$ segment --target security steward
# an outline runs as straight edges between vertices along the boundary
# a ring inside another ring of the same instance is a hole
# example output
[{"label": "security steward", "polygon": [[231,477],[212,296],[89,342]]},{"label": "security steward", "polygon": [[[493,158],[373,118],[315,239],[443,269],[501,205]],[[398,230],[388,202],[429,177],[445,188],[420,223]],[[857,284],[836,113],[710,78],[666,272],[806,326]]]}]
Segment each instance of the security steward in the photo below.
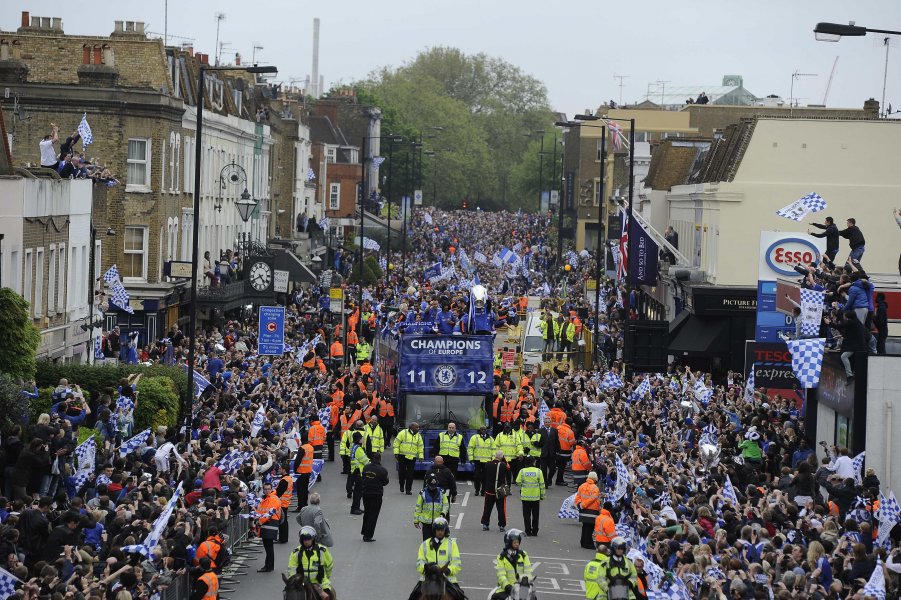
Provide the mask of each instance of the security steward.
[{"label": "security steward", "polygon": [[218,600],[219,596],[219,584],[218,577],[211,566],[212,562],[209,557],[202,557],[199,562],[200,569],[203,573],[193,582],[190,600]]},{"label": "security steward", "polygon": [[495,564],[497,579],[497,592],[492,595],[492,600],[504,600],[508,599],[515,583],[531,582],[533,575],[531,562],[527,553],[520,548],[523,532],[517,529],[511,529],[504,534],[504,548],[495,560]]},{"label": "security steward", "polygon": [[313,469],[313,461],[315,457],[315,451],[314,447],[308,440],[307,434],[302,434],[302,443],[294,457],[294,471],[297,475],[296,486],[297,484],[297,504],[295,512],[299,513],[303,507],[308,504],[309,488],[309,484]]},{"label": "security steward", "polygon": [[400,431],[395,441],[394,452],[398,464],[399,490],[407,495],[412,495],[415,461],[424,459],[424,442],[419,430],[418,422],[411,422],[407,428]]},{"label": "security steward", "polygon": [[609,502],[605,502],[602,507],[600,513],[595,519],[593,535],[594,535],[594,543],[606,545],[610,543],[615,536],[615,523],[612,516],[613,505]]},{"label": "security steward", "polygon": [[208,535],[206,539],[198,545],[195,555],[195,564],[200,565],[200,561],[204,558],[208,558],[210,562],[210,569],[216,571],[219,567],[217,561],[224,541],[219,534],[218,528],[211,526],[208,531]]},{"label": "security steward", "polygon": [[447,520],[442,517],[437,517],[431,525],[432,535],[421,543],[418,551],[417,562],[417,570],[419,574],[419,581],[410,594],[410,600],[418,600],[421,596],[422,587],[427,578],[427,570],[437,569],[442,573],[446,581],[445,593],[456,600],[465,600],[466,596],[457,584],[459,572],[463,569],[459,550],[456,540],[448,536],[449,526]]},{"label": "security steward", "polygon": [[380,427],[377,416],[373,414],[363,429],[364,444],[367,454],[370,456],[383,453],[385,448],[384,430]]},{"label": "security steward", "polygon": [[635,600],[638,587],[638,577],[636,569],[632,561],[626,555],[627,543],[623,537],[615,537],[610,544],[610,552],[609,556],[598,550],[595,558],[587,564],[584,573],[584,580],[587,600]]},{"label": "security steward", "polygon": [[281,511],[280,512],[278,543],[288,543],[289,528],[287,516],[292,498],[294,483],[294,479],[289,473],[287,468],[284,464],[280,464],[279,471],[282,475],[275,489],[275,495],[279,498]]},{"label": "security steward", "polygon": [[468,445],[468,455],[474,466],[473,481],[475,489],[475,494],[479,496],[483,495],[483,482],[485,465],[491,461],[494,455],[494,439],[488,434],[485,425],[478,428],[478,433],[470,438]]},{"label": "security steward", "polygon": [[330,581],[334,563],[333,558],[328,549],[316,541],[316,530],[310,526],[303,526],[299,534],[300,545],[290,554],[286,576],[291,577],[299,572],[303,572],[305,580],[310,582],[317,592],[324,591],[331,600],[335,600],[336,596]]},{"label": "security steward", "polygon": [[535,459],[527,456],[524,460],[525,465],[519,472],[514,482],[520,489],[520,497],[522,504],[523,517],[527,536],[536,536],[539,528],[539,509],[540,501],[545,500],[546,488],[543,473],[535,464]]},{"label": "security steward", "polygon": [[257,572],[270,572],[274,570],[274,543],[279,534],[279,523],[281,519],[281,501],[274,491],[271,483],[263,483],[263,498],[259,505],[255,516],[260,524],[261,538],[265,553],[264,566]]},{"label": "security steward", "polygon": [[467,458],[463,435],[457,433],[456,424],[452,422],[448,424],[447,431],[438,435],[439,447],[438,454],[443,457],[446,465],[450,470],[456,478],[458,465],[461,461],[466,462]]},{"label": "security steward", "polygon": [[579,520],[582,525],[580,544],[583,549],[594,549],[593,533],[596,519],[600,513],[601,505],[600,501],[601,491],[597,484],[598,476],[596,472],[590,471],[586,480],[577,490],[574,501],[574,505],[579,512]]},{"label": "security steward", "polygon": [[588,474],[591,470],[592,464],[591,460],[585,448],[585,440],[579,439],[576,444],[572,454],[572,473],[575,486],[581,486],[586,480]]}]

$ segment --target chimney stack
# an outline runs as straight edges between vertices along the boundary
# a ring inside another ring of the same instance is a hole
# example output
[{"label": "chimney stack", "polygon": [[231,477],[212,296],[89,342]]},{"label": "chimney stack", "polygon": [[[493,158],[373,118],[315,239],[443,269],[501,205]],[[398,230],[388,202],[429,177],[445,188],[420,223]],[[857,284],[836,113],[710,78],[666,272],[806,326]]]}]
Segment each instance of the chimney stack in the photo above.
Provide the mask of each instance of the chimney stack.
[{"label": "chimney stack", "polygon": [[26,28],[24,27],[29,27],[30,23],[30,13],[27,11],[22,11],[21,16],[21,27]]},{"label": "chimney stack", "polygon": [[235,58],[235,65],[237,66],[241,66],[241,57],[240,53],[236,53]]},{"label": "chimney stack", "polygon": [[311,77],[312,89],[312,97],[319,97],[322,92],[318,85],[320,80],[319,73],[319,46],[320,24],[320,18],[314,18],[313,29],[313,43],[312,66],[312,73]]},{"label": "chimney stack", "polygon": [[209,65],[209,58],[208,54],[204,53],[197,53],[196,56],[199,62],[204,65]]}]

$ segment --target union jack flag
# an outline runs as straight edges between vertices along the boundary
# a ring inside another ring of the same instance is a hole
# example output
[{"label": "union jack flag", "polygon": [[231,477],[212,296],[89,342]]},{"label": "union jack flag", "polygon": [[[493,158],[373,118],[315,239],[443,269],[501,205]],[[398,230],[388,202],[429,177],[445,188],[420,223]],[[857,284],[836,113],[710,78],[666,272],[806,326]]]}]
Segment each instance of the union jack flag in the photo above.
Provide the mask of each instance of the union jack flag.
[{"label": "union jack flag", "polygon": [[628,259],[628,219],[624,210],[621,214],[622,228],[619,244],[619,254],[620,258],[617,264],[617,279],[622,280],[627,277]]}]

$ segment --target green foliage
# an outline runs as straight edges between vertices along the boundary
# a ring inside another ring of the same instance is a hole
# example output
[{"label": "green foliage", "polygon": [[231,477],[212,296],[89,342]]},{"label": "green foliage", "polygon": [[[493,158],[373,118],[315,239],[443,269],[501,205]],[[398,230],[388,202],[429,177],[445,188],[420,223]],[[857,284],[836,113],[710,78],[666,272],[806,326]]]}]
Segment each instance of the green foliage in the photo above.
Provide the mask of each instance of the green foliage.
[{"label": "green foliage", "polygon": [[178,397],[183,398],[188,392],[188,381],[185,369],[161,365],[144,366],[123,364],[98,366],[92,365],[59,364],[48,361],[39,361],[36,380],[38,387],[55,387],[61,378],[65,378],[72,384],[78,384],[91,397],[99,398],[103,392],[114,393],[118,388],[121,380],[135,373],[143,373],[143,379],[161,377],[166,377],[174,383]]},{"label": "green foliage", "polygon": [[[378,263],[378,260],[373,254],[365,258],[362,265],[363,275],[363,284],[368,285],[375,284],[383,277],[383,273]],[[360,265],[356,264],[349,279],[349,283],[359,283],[360,279]]]},{"label": "green foliage", "polygon": [[53,404],[52,395],[55,387],[44,387],[38,389],[38,398],[30,400],[29,409],[30,419],[30,423],[36,423],[39,416],[43,413],[49,414]]},{"label": "green foliage", "polygon": [[[382,132],[404,136],[404,142],[394,147],[391,191],[394,198],[411,191],[421,182],[413,182],[407,167],[409,160],[408,143],[422,138],[424,150],[437,152],[434,156],[423,155],[421,162],[417,151],[416,164],[421,164],[423,190],[426,204],[459,209],[464,199],[484,209],[518,208],[534,209],[535,203],[527,197],[517,196],[508,184],[509,174],[521,161],[528,142],[523,134],[538,129],[553,130],[553,119],[544,85],[515,66],[484,54],[468,55],[455,48],[439,47],[422,52],[410,62],[398,68],[384,68],[370,75],[368,80],[355,84],[357,95],[361,102],[378,106],[382,111]],[[390,164],[383,164],[381,174],[387,175]],[[381,154],[387,156],[384,141]],[[444,129],[436,132],[434,126]]]},{"label": "green foliage", "polygon": [[3,332],[4,341],[0,350],[0,372],[6,373],[14,378],[31,379],[35,374],[35,357],[40,341],[40,333],[31,320],[28,313],[28,303],[19,295],[9,288],[1,288],[0,293],[0,332]]},{"label": "green foliage", "polygon": [[77,437],[77,444],[81,444],[89,438],[94,436],[95,442],[100,448],[102,445],[102,437],[99,432],[95,429],[82,426],[78,428]]},{"label": "green foliage", "polygon": [[6,373],[0,373],[0,427],[5,431],[13,424],[23,422],[28,410],[26,399],[22,394],[22,386],[10,375]]},{"label": "green foliage", "polygon": [[137,407],[135,411],[135,431],[140,431],[148,427],[156,427],[162,425],[173,427],[178,423],[179,403],[179,398],[175,384],[167,377],[144,377],[137,383],[138,397]]},{"label": "green foliage", "polygon": [[562,176],[562,167],[561,162],[562,148],[559,144],[560,136],[556,138],[558,144],[556,154],[554,151],[555,137],[552,132],[544,134],[543,155],[541,154],[542,144],[542,135],[538,134],[529,143],[519,163],[512,168],[510,172],[509,185],[512,192],[517,197],[524,198],[525,209],[533,211],[537,210],[539,199],[539,191],[562,190],[561,180]]}]

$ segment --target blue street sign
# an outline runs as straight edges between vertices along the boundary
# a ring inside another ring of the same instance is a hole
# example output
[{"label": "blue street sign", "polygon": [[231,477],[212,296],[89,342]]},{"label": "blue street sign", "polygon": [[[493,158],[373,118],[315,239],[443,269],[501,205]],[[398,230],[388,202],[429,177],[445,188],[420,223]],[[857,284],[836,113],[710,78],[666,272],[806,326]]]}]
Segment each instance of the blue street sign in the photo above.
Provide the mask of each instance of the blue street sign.
[{"label": "blue street sign", "polygon": [[258,355],[283,355],[285,351],[285,308],[276,306],[260,306],[259,311]]}]

